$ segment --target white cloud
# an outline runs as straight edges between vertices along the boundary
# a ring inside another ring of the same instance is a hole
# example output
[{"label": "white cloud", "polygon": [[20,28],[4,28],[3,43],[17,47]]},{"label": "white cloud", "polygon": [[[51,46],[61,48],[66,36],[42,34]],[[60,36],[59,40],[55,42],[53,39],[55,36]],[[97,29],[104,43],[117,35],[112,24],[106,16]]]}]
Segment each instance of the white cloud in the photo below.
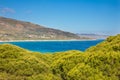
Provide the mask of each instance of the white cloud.
[{"label": "white cloud", "polygon": [[27,14],[31,14],[33,12],[30,10],[26,10],[25,13]]},{"label": "white cloud", "polygon": [[4,14],[9,13],[13,13],[11,14],[15,13],[15,10],[11,8],[3,7],[5,8],[0,8],[0,13]]}]

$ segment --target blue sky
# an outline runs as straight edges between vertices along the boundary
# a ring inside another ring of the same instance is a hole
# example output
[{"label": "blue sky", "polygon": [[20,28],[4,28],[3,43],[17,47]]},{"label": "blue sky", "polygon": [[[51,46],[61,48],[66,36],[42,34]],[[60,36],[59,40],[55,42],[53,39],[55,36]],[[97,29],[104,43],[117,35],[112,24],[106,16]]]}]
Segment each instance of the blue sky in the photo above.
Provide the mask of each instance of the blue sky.
[{"label": "blue sky", "polygon": [[75,33],[94,33],[103,34],[114,35],[120,33],[120,0],[0,0],[0,16],[2,16],[16,19],[20,20],[27,21],[42,25],[48,27],[58,29]]}]

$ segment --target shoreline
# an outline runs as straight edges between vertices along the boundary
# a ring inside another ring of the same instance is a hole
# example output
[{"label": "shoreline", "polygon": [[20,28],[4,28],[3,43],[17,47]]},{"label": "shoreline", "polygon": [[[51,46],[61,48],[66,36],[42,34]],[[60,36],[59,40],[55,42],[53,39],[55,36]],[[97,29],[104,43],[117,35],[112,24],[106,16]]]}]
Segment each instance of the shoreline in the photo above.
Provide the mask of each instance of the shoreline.
[{"label": "shoreline", "polygon": [[63,41],[88,41],[101,40],[106,40],[104,39],[84,39],[78,40],[74,40],[70,39],[72,40],[12,40],[4,41],[0,40],[0,42],[47,42],[60,41],[60,42]]}]

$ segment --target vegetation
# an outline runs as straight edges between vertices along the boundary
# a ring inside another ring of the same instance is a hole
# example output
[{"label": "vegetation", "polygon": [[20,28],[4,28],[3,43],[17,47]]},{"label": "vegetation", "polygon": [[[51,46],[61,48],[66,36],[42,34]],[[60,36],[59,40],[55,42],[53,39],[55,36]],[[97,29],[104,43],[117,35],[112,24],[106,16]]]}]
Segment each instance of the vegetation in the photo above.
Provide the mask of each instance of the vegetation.
[{"label": "vegetation", "polygon": [[35,52],[31,52],[27,50],[21,48],[14,45],[8,44],[4,44],[0,45],[0,80],[120,80],[120,34],[116,36],[111,36],[101,43],[88,49],[84,52],[74,50],[63,52],[59,52],[52,54],[43,54]]}]

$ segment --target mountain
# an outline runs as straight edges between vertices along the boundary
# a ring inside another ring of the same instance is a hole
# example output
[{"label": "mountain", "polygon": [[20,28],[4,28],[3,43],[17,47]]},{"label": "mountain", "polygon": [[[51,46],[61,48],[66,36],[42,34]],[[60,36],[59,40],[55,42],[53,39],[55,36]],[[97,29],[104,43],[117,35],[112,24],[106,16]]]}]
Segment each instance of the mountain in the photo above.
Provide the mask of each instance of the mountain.
[{"label": "mountain", "polygon": [[120,34],[119,34],[115,36],[111,36],[104,41],[95,46],[94,46],[90,48],[84,52],[73,50],[63,52],[59,52],[52,54],[43,54],[26,50],[14,45],[8,44],[0,44],[0,80],[120,80]]},{"label": "mountain", "polygon": [[[7,40],[62,40],[77,39],[84,39],[83,37],[79,37],[78,35],[72,33],[59,30],[45,27],[37,24],[34,24],[30,22],[26,22],[13,19],[2,17],[0,17],[0,40],[4,40],[2,41]],[[87,37],[86,39],[88,39]]]},{"label": "mountain", "polygon": [[96,34],[77,34],[78,36],[91,38],[92,39],[105,39],[110,35],[106,35]]}]

